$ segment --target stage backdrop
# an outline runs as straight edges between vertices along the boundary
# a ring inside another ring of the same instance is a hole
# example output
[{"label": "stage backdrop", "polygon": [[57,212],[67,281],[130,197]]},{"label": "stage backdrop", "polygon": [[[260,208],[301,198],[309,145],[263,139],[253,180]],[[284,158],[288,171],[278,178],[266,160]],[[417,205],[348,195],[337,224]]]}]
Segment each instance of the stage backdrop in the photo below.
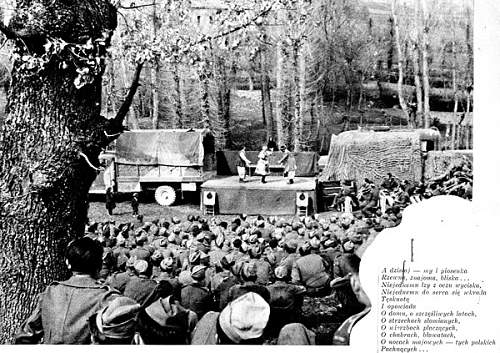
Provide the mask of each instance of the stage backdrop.
[{"label": "stage backdrop", "polygon": [[[311,177],[317,175],[318,171],[318,165],[319,155],[315,152],[298,152],[295,156],[297,165],[296,176],[299,177]],[[217,175],[237,175],[237,165],[239,161],[239,151],[219,151],[216,153],[217,159]],[[283,152],[273,152],[269,159],[270,165],[278,165],[279,160],[283,157]],[[246,156],[253,164],[257,163],[259,151],[247,151]]]}]

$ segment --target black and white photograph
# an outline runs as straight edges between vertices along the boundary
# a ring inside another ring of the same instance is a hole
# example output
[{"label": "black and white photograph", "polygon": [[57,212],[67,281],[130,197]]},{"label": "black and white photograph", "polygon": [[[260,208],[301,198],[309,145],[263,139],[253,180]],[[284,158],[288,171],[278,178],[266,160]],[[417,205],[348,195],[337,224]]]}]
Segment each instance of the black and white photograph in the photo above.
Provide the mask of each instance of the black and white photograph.
[{"label": "black and white photograph", "polygon": [[[468,316],[479,320],[480,309],[453,312],[456,332],[439,312],[424,315],[411,297],[425,295],[483,298],[492,293],[465,268],[430,264],[421,272],[416,266],[422,241],[416,230],[400,267],[384,267],[377,275],[387,289],[380,297],[367,293],[360,274],[364,255],[381,232],[394,235],[407,214],[410,222],[426,222],[419,210],[444,205],[448,212],[458,203],[457,214],[466,214],[473,201],[475,153],[475,39],[478,27],[474,0],[0,0],[0,344],[227,345],[351,345],[351,332],[370,315],[377,317],[378,346],[372,351],[407,352],[421,344],[437,349],[446,344],[459,347],[497,345],[490,337],[465,339],[458,328]],[[390,328],[399,334],[385,336],[386,304],[399,317]],[[412,315],[436,316],[432,324],[417,322]],[[418,291],[407,290],[413,278],[418,279]],[[413,232],[409,222],[401,231]]]}]

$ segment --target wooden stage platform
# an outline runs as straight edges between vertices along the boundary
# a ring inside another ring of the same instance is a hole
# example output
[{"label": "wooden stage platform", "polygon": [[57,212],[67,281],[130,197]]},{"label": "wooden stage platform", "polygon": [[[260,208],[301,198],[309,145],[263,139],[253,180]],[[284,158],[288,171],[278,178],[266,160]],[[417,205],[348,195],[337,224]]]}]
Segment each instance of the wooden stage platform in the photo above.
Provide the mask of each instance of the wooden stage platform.
[{"label": "wooden stage platform", "polygon": [[231,176],[227,177],[220,177],[207,181],[201,185],[201,206],[203,210],[203,193],[206,191],[211,191],[216,193],[216,213],[221,214],[238,214],[243,213],[251,215],[261,214],[266,215],[291,215],[296,214],[297,210],[296,203],[298,193],[305,193],[309,201],[309,213],[313,213],[317,211],[316,200],[316,179],[312,177],[311,178],[301,177],[295,178],[294,184],[288,184],[286,179],[280,176],[268,176],[266,179],[267,183],[262,184],[259,176],[251,176],[246,183],[239,183],[239,176]]}]

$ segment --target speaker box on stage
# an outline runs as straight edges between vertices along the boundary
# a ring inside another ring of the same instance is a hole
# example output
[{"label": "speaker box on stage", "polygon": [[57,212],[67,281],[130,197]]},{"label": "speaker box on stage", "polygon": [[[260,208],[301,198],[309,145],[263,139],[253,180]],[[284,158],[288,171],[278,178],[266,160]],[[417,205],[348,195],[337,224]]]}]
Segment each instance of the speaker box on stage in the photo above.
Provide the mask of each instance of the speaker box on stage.
[{"label": "speaker box on stage", "polygon": [[299,207],[308,207],[309,201],[309,194],[306,192],[297,192],[296,197],[296,205]]},{"label": "speaker box on stage", "polygon": [[216,201],[216,192],[212,191],[204,191],[203,194],[203,204],[206,206],[214,206]]}]

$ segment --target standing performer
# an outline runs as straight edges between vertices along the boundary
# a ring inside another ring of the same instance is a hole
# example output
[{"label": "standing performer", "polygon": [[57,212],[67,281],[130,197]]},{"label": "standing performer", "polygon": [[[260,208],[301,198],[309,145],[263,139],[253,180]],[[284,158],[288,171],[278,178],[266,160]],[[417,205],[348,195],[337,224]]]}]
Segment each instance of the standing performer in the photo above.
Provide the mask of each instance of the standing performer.
[{"label": "standing performer", "polygon": [[261,183],[266,183],[265,179],[266,177],[269,173],[269,164],[268,157],[273,153],[269,151],[266,145],[264,145],[261,151],[258,156],[259,160],[258,160],[255,173],[261,176]]},{"label": "standing performer", "polygon": [[295,154],[289,150],[283,145],[280,149],[284,154],[283,158],[278,162],[281,164],[286,163],[284,171],[284,177],[289,179],[288,180],[288,184],[293,184],[294,182],[295,174],[297,167],[295,158]]},{"label": "standing performer", "polygon": [[246,182],[246,180],[245,180],[247,172],[246,173],[246,168],[250,166],[251,162],[246,156],[246,148],[244,147],[240,150],[239,155],[239,161],[237,167],[239,178],[239,182]]}]

